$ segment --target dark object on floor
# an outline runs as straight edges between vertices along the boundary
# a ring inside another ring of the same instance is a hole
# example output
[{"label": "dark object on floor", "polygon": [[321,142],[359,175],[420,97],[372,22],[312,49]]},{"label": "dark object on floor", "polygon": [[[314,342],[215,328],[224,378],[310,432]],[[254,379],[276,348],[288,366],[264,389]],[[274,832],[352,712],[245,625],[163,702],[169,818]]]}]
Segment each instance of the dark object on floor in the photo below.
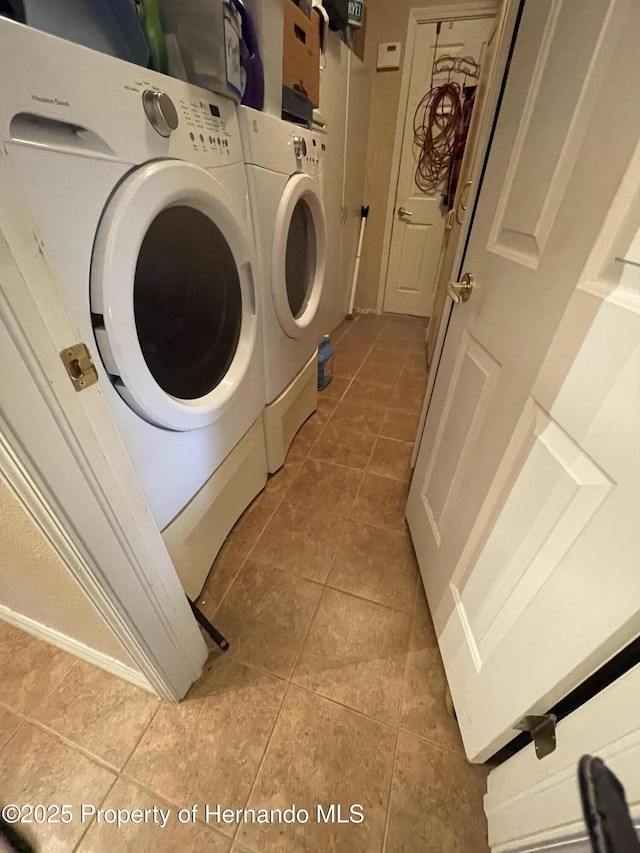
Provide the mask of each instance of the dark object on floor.
[{"label": "dark object on floor", "polygon": [[36,849],[31,843],[24,839],[12,825],[8,824],[0,816],[0,853],[29,853],[36,853]]},{"label": "dark object on floor", "polygon": [[640,842],[630,816],[623,787],[615,775],[609,770],[600,758],[585,755],[580,761],[578,773],[584,816],[594,853],[640,853]]},{"label": "dark object on floor", "polygon": [[192,600],[188,598],[192,611],[197,621],[219,647],[223,651],[227,651],[229,648],[229,643],[204,615]]}]

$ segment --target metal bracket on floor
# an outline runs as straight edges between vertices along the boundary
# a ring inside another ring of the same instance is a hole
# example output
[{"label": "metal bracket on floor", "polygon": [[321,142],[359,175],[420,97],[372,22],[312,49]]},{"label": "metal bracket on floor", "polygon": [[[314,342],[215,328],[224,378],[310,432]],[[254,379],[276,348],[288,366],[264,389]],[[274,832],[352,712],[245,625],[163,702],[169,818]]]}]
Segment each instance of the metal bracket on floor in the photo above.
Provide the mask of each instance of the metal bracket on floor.
[{"label": "metal bracket on floor", "polygon": [[187,597],[194,616],[203,629],[207,632],[212,639],[219,647],[223,651],[227,651],[230,647],[228,642],[224,637],[212,624],[204,615],[192,600]]}]

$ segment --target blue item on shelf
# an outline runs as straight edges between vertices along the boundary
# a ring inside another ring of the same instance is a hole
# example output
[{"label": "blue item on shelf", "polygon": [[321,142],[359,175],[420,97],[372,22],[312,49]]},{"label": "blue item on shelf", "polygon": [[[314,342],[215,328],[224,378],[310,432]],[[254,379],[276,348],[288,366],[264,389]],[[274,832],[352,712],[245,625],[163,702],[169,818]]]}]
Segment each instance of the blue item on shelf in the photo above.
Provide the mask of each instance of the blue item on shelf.
[{"label": "blue item on shelf", "polygon": [[24,5],[26,24],[33,27],[93,49],[145,67],[149,65],[150,54],[149,47],[139,20],[134,0],[25,0]]},{"label": "blue item on shelf", "polygon": [[329,335],[325,335],[318,345],[318,390],[321,391],[329,385],[333,378],[333,365],[334,351],[331,344]]},{"label": "blue item on shelf", "polygon": [[264,73],[255,24],[252,16],[244,4],[243,0],[232,0],[241,17],[241,29],[240,62],[243,73],[243,89],[241,103],[257,110],[262,110],[264,106]]}]

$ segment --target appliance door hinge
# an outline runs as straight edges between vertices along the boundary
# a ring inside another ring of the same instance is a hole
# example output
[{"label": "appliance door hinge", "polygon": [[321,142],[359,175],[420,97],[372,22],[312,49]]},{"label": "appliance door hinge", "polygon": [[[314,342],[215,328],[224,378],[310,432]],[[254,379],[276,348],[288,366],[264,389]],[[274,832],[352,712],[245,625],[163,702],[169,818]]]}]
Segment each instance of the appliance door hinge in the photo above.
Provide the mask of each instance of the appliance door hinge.
[{"label": "appliance door hinge", "polygon": [[60,356],[70,378],[74,389],[78,392],[94,384],[98,381],[98,374],[90,353],[88,348],[83,342],[69,346],[60,352]]},{"label": "appliance door hinge", "polygon": [[525,717],[514,727],[516,730],[529,732],[534,742],[536,755],[538,759],[542,759],[556,750],[556,728],[557,718],[555,714],[547,714],[545,715],[530,715]]}]

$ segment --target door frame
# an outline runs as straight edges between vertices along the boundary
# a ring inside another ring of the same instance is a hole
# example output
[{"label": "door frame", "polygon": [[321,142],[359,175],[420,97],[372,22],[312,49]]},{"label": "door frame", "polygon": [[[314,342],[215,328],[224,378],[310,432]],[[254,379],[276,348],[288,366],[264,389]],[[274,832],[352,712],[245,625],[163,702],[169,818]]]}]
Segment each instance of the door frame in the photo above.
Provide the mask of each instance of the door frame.
[{"label": "door frame", "polygon": [[[499,43],[497,48],[491,86],[487,94],[484,117],[478,139],[473,170],[471,174],[471,184],[467,200],[468,210],[460,230],[452,267],[452,276],[457,277],[461,274],[465,258],[468,239],[474,218],[477,204],[503,89],[505,84],[508,63],[513,49],[514,36],[518,21],[521,4],[519,0],[504,0],[501,15],[498,9],[497,20],[499,29],[496,33]],[[411,460],[411,468],[414,469],[436,380],[454,302],[447,297],[442,313],[432,359],[429,369],[425,395]]]},{"label": "door frame", "polygon": [[[162,698],[178,702],[201,673],[208,653],[158,529],[155,524],[108,407],[98,384],[76,393],[58,353],[80,339],[35,236],[14,225],[8,192],[0,202],[0,213],[9,230],[0,232],[0,332],[8,353],[2,360],[10,375],[28,371],[29,383],[9,381],[3,386],[0,407],[0,473],[40,532],[49,542],[80,587],[132,659],[138,671],[4,607],[2,619],[155,692]],[[0,159],[0,178],[8,179],[4,165]],[[97,358],[95,341],[85,341]],[[82,513],[69,509],[82,500]]]},{"label": "door frame", "polygon": [[384,234],[375,313],[382,313],[389,266],[389,259],[394,218],[395,199],[399,180],[400,163],[409,92],[409,87],[418,25],[488,16],[497,16],[500,8],[500,0],[470,0],[454,5],[436,5],[425,8],[415,8],[410,10],[403,60],[399,105],[397,116],[390,178],[388,187]]}]

